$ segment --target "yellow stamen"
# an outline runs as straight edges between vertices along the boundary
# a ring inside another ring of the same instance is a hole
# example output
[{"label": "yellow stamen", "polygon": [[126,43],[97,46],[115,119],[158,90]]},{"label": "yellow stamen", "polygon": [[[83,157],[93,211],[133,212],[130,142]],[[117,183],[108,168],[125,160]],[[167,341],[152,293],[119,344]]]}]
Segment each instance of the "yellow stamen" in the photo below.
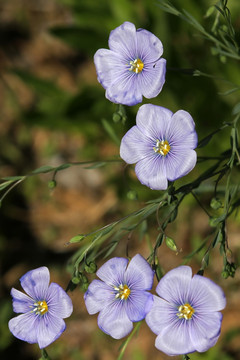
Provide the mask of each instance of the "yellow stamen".
[{"label": "yellow stamen", "polygon": [[121,298],[119,299],[124,300],[128,299],[129,295],[130,295],[131,291],[127,285],[126,284],[124,285],[120,284],[122,285],[119,285],[119,287],[114,287],[114,288],[117,292],[116,296],[114,297],[117,298]]},{"label": "yellow stamen", "polygon": [[39,301],[35,303],[34,304],[35,308],[34,306],[33,312],[34,312],[38,315],[42,315],[46,313],[48,310],[48,306],[45,300],[41,301]]},{"label": "yellow stamen", "polygon": [[157,146],[153,147],[153,150],[157,153],[162,154],[160,155],[166,156],[170,150],[171,148],[168,141],[166,140],[157,140],[156,145]]},{"label": "yellow stamen", "polygon": [[133,61],[129,61],[131,62],[129,63],[131,67],[130,68],[129,70],[135,72],[136,74],[140,73],[143,69],[144,67],[144,63],[138,58]]},{"label": "yellow stamen", "polygon": [[179,313],[178,311],[177,315],[180,319],[184,318],[186,320],[190,320],[192,317],[195,311],[191,305],[187,303],[186,304],[179,306],[178,309]]}]

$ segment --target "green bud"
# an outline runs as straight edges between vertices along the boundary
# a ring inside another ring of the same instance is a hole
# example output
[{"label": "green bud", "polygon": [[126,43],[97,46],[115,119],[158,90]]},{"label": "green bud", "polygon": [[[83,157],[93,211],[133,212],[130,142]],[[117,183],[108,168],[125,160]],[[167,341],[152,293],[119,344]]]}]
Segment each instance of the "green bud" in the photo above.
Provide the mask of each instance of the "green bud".
[{"label": "green bud", "polygon": [[85,235],[81,234],[80,234],[78,235],[77,235],[70,239],[69,243],[76,243],[80,242],[85,239]]},{"label": "green bud", "polygon": [[216,198],[212,198],[210,204],[211,208],[215,210],[217,210],[222,207],[222,203],[220,199]]},{"label": "green bud", "polygon": [[87,291],[89,284],[87,283],[85,283],[81,285],[81,289],[84,291]]},{"label": "green bud", "polygon": [[76,285],[80,283],[80,279],[77,277],[73,277],[71,281],[72,281],[72,283]]},{"label": "green bud", "polygon": [[88,284],[88,282],[89,284],[88,279],[85,275],[81,274],[81,280],[82,284]]},{"label": "green bud", "polygon": [[114,113],[112,118],[115,123],[119,122],[120,121],[122,117],[121,114],[120,114],[117,112]]},{"label": "green bud", "polygon": [[85,265],[85,268],[84,268],[87,273],[95,273],[97,270],[97,266],[95,262],[90,262],[90,263]]},{"label": "green bud", "polygon": [[53,189],[57,186],[57,182],[54,180],[52,180],[48,182],[48,187],[49,189]]},{"label": "green bud", "polygon": [[225,279],[226,279],[230,276],[229,275],[228,271],[224,270],[223,272],[222,270],[221,276]]},{"label": "green bud", "polygon": [[130,190],[129,192],[128,190],[127,197],[129,200],[137,200],[138,199],[138,195],[136,191],[132,190]]},{"label": "green bud", "polygon": [[209,225],[212,227],[216,227],[218,225],[219,221],[218,217],[210,217],[209,220]]},{"label": "green bud", "polygon": [[178,252],[178,249],[175,242],[172,238],[166,236],[165,239],[166,245],[172,250],[176,252]]}]

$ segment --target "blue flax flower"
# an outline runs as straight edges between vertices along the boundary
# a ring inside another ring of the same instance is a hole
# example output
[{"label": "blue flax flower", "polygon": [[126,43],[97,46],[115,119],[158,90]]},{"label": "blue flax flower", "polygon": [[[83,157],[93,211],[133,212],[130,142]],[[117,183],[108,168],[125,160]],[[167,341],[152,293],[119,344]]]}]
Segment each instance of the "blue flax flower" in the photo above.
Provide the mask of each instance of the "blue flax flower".
[{"label": "blue flax flower", "polygon": [[224,294],[221,288],[209,279],[199,275],[192,276],[192,269],[188,266],[181,266],[170,271],[162,278],[157,286],[156,291],[160,297],[154,295],[154,303],[151,310],[146,317],[146,321],[151,330],[158,335],[155,342],[156,347],[168,355],[181,355],[190,353],[196,351],[203,352],[214,346],[218,339],[221,329],[222,315],[219,311],[225,308],[226,302]]},{"label": "blue flax flower", "polygon": [[129,130],[122,139],[120,149],[120,155],[128,164],[132,164],[136,163],[135,171],[138,178],[141,183],[155,190],[165,190],[168,186],[168,180],[173,181],[185,175],[191,171],[195,165],[197,158],[195,150],[198,140],[194,122],[190,114],[184,110],[180,110],[173,114],[171,111],[163,107],[150,104],[146,104],[139,108],[136,119],[136,125]]},{"label": "blue flax flower", "polygon": [[9,328],[13,335],[19,339],[31,343],[37,343],[41,349],[46,347],[58,338],[66,328],[63,318],[69,317],[71,315],[73,308],[71,299],[67,294],[58,284],[54,283],[49,284],[50,276],[49,271],[47,267],[40,267],[26,273],[20,280],[22,287],[26,293],[25,294],[12,287],[11,293],[13,300],[13,310],[17,313],[23,313],[9,321]]},{"label": "blue flax flower", "polygon": [[166,64],[166,60],[162,58],[163,48],[161,41],[155,35],[148,31],[143,29],[136,29],[133,23],[125,22],[110,33],[108,44],[110,49],[100,49],[95,53],[94,58],[98,79],[101,84],[106,90],[106,98],[113,102],[128,105],[133,105],[142,102],[142,96],[149,99],[157,96],[160,92],[165,81]]},{"label": "blue flax flower", "polygon": [[86,306],[89,314],[94,314],[100,312],[98,316],[98,325],[102,331],[116,339],[122,338],[131,332],[133,327],[133,323],[144,319],[151,307],[153,302],[153,295],[148,292],[152,287],[154,274],[150,266],[147,262],[141,255],[137,254],[132,259],[128,265],[128,259],[115,257],[111,259],[99,268],[96,275],[102,280],[93,280],[84,296]]}]

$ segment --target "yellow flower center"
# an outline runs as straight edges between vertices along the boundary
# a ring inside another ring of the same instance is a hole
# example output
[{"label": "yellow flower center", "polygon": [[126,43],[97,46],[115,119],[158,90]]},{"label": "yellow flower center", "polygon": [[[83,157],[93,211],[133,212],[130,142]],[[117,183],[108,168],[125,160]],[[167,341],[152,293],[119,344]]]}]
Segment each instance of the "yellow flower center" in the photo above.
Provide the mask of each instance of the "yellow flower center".
[{"label": "yellow flower center", "polygon": [[180,319],[184,318],[186,320],[190,320],[192,317],[195,311],[190,304],[186,303],[186,304],[179,306],[178,309],[179,313],[178,311],[177,315]]},{"label": "yellow flower center", "polygon": [[143,69],[144,67],[144,63],[138,58],[133,61],[130,61],[130,68],[129,70],[136,73],[136,74],[140,73]]},{"label": "yellow flower center", "polygon": [[115,287],[113,288],[117,291],[117,295],[116,293],[115,298],[120,298],[122,300],[127,300],[131,292],[131,290],[129,288],[126,284],[124,285],[120,284],[122,285],[119,285],[119,287]]},{"label": "yellow flower center", "polygon": [[156,145],[157,146],[153,147],[153,150],[157,153],[162,154],[160,155],[166,156],[170,150],[171,148],[168,141],[166,140],[157,140]]},{"label": "yellow flower center", "polygon": [[41,301],[39,301],[34,303],[34,307],[33,312],[34,312],[38,315],[42,315],[46,313],[48,310],[48,306],[45,300]]}]

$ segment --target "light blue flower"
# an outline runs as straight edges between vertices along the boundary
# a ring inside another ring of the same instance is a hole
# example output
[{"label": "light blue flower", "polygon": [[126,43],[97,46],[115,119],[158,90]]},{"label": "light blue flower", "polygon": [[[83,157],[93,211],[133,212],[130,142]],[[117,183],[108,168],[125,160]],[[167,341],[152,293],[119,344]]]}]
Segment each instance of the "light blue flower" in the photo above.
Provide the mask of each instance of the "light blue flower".
[{"label": "light blue flower", "polygon": [[71,315],[73,308],[71,299],[67,294],[58,284],[54,283],[49,284],[50,276],[49,271],[47,267],[40,267],[26,273],[20,280],[22,287],[26,293],[25,294],[12,287],[11,293],[13,300],[13,310],[17,313],[23,313],[9,321],[9,328],[13,335],[19,339],[31,343],[37,343],[41,349],[44,348],[56,340],[62,333],[67,328],[63,319],[68,317]]},{"label": "light blue flower", "polygon": [[133,105],[142,102],[142,96],[149,99],[157,96],[160,92],[165,81],[166,64],[166,60],[162,58],[163,48],[161,41],[155,35],[148,31],[143,29],[136,29],[134,24],[125,21],[122,25],[111,31],[109,38],[109,49],[100,49],[95,53],[94,58],[98,79],[101,84],[106,90],[106,98],[113,102],[128,105]]}]

